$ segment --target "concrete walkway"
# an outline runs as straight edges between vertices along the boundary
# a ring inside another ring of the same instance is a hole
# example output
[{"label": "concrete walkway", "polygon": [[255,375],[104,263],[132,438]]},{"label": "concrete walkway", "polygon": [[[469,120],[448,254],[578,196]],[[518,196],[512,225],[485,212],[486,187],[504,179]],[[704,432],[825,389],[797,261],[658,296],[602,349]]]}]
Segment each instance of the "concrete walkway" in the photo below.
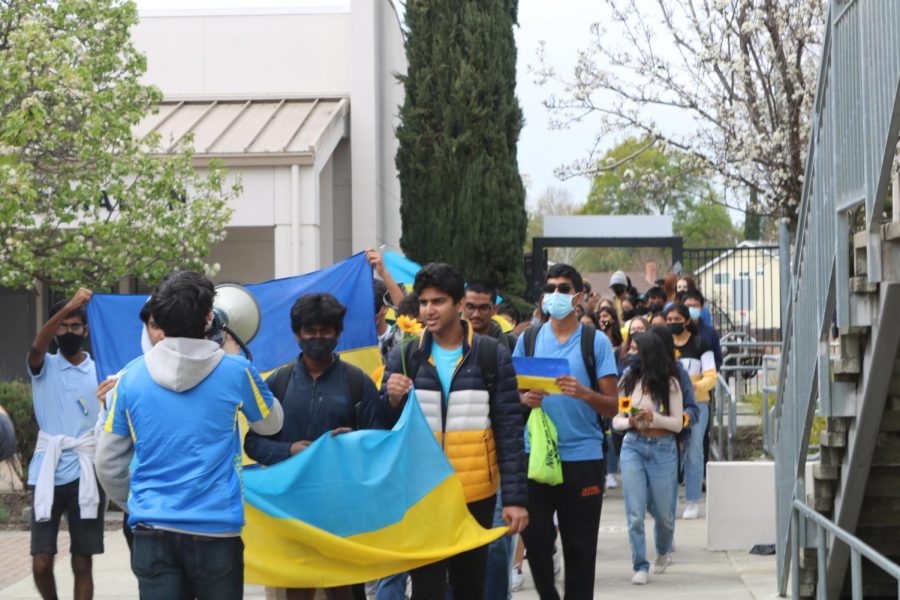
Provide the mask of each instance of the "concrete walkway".
[{"label": "concrete walkway", "polygon": [[[598,548],[595,593],[596,598],[631,598],[638,600],[647,598],[732,600],[776,598],[775,556],[758,557],[745,552],[705,552],[706,524],[704,519],[689,521],[678,520],[676,526],[674,563],[665,574],[652,576],[647,586],[636,586],[629,584],[632,573],[623,502],[621,490],[611,490],[604,502]],[[106,554],[94,558],[95,599],[138,599],[136,582],[129,568],[129,554],[121,531],[109,531],[106,535]],[[0,564],[4,565],[5,577],[0,574],[0,598],[7,600],[39,599],[30,575],[28,533],[0,533]],[[72,577],[68,562],[68,553],[57,556],[56,576],[60,599],[72,599]],[[514,600],[531,600],[537,598],[526,563],[524,588],[514,594]],[[265,598],[265,588],[247,585],[245,598]],[[60,549],[69,547],[61,538]],[[648,518],[648,530],[652,531],[652,519]],[[15,565],[13,573],[6,568]],[[60,538],[68,537],[64,531]]]}]

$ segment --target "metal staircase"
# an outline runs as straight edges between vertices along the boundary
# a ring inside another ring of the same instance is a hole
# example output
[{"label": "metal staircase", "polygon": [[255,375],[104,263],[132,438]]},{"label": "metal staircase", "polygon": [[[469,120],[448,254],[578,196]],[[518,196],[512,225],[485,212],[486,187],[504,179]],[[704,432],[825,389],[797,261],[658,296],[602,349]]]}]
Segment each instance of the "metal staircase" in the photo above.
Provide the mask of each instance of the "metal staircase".
[{"label": "metal staircase", "polygon": [[[900,560],[900,362],[900,182],[895,178],[891,217],[884,216],[900,124],[900,2],[889,0],[831,0],[811,129],[809,151],[792,261],[790,295],[784,319],[785,332],[776,408],[776,474],[779,593],[785,595],[791,572],[794,597],[839,598],[842,594],[898,597],[897,572],[887,559]],[[813,489],[806,489],[805,474],[809,443],[821,443],[820,462],[813,468]],[[825,417],[826,427],[819,440],[810,440],[814,415]],[[826,518],[806,516],[810,507]]]}]

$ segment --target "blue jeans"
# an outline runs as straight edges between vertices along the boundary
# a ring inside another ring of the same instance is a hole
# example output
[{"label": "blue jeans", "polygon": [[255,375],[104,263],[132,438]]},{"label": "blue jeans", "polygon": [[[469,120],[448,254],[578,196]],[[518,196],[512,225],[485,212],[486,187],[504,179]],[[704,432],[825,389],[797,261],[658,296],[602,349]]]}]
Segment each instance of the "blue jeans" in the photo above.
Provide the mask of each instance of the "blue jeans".
[{"label": "blue jeans", "polygon": [[625,435],[620,458],[621,475],[634,571],[649,570],[649,563],[646,558],[646,542],[644,528],[644,521],[648,505],[655,522],[654,538],[657,555],[665,554],[671,551],[674,532],[675,516],[671,501],[673,491],[677,486],[677,446],[674,434],[657,437],[652,437],[630,432]]},{"label": "blue jeans", "polygon": [[405,600],[406,596],[407,583],[409,576],[408,572],[404,572],[384,577],[377,582],[376,600]]},{"label": "blue jeans", "polygon": [[[513,554],[512,539],[511,535],[504,535],[489,544],[488,549],[485,585],[485,599],[505,600],[511,597],[510,587],[511,565]],[[502,500],[498,491],[492,527],[499,527],[507,525],[502,518]]]},{"label": "blue jeans", "polygon": [[690,502],[699,502],[701,495],[704,470],[704,459],[703,440],[709,417],[709,402],[698,402],[700,412],[699,423],[693,425],[685,457],[685,472],[684,476],[685,486],[685,501]]},{"label": "blue jeans", "polygon": [[134,548],[132,556],[132,569],[138,578],[140,595],[143,600],[175,600],[195,598],[199,600],[240,600],[243,596],[243,544],[240,537],[219,538],[157,530],[137,528],[134,532]]}]

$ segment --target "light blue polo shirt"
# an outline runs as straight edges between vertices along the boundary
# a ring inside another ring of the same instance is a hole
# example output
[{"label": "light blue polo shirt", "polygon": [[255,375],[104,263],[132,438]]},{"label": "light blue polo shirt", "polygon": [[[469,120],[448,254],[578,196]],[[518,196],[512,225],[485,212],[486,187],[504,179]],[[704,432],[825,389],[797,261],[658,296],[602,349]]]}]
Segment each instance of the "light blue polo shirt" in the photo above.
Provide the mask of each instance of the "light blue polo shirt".
[{"label": "light blue polo shirt", "polygon": [[[557,429],[560,457],[564,461],[598,460],[603,458],[602,440],[603,434],[598,421],[598,414],[586,402],[561,394],[551,394],[544,397],[542,407]],[[565,342],[560,344],[553,333],[550,323],[541,327],[535,340],[534,357],[566,358],[569,364],[570,373],[584,385],[590,387],[591,381],[588,377],[581,351],[581,337],[583,328],[581,324]],[[613,348],[606,335],[597,330],[593,346],[596,368],[595,379],[607,376],[617,377],[617,371]],[[512,356],[525,357],[524,338],[523,334],[518,340]],[[526,428],[526,452],[530,450]]]},{"label": "light blue polo shirt", "polygon": [[[95,365],[89,354],[85,352],[86,358],[78,365],[73,365],[59,354],[46,354],[40,373],[34,374],[26,363],[26,367],[31,375],[33,402],[37,424],[40,430],[50,435],[63,435],[77,439],[95,428],[100,409],[100,405],[95,393],[98,386]],[[56,470],[54,481],[55,485],[62,485],[80,479],[80,468],[77,454],[70,450],[63,450]],[[28,485],[36,485],[44,454],[36,451],[29,466]]]}]

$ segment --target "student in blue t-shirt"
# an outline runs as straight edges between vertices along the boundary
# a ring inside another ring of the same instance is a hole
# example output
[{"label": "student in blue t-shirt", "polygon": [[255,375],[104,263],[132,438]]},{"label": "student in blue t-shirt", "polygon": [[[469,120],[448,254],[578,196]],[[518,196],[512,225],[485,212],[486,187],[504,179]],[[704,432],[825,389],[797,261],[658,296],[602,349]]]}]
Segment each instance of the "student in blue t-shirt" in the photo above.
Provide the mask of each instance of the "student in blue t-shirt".
[{"label": "student in blue t-shirt", "polygon": [[[600,331],[595,332],[593,347],[596,373],[587,374],[581,347],[582,326],[572,309],[583,300],[583,279],[576,269],[566,264],[555,264],[548,270],[542,298],[543,311],[550,315],[549,322],[540,328],[535,338],[534,357],[567,358],[571,375],[556,379],[564,394],[548,394],[540,390],[520,390],[521,401],[530,408],[542,407],[557,429],[564,483],[556,487],[528,480],[529,527],[522,533],[536,589],[542,599],[559,599],[554,581],[553,558],[555,531],[552,514],[557,513],[565,563],[565,597],[570,598],[591,598],[593,593],[597,543],[604,481],[603,452],[603,434],[598,415],[612,417],[618,412],[616,361],[608,337]],[[525,356],[524,335],[519,338],[513,356]],[[592,390],[591,380],[597,380],[599,392]]]},{"label": "student in blue t-shirt", "polygon": [[[152,318],[165,334],[165,339],[124,368],[113,391],[108,414],[97,448],[96,467],[98,478],[113,500],[129,512],[129,526],[135,531],[132,563],[142,598],[180,598],[189,590],[219,600],[243,597],[243,547],[239,536],[244,523],[241,487],[241,449],[237,419],[239,410],[246,417],[251,429],[266,436],[276,433],[282,426],[282,409],[251,364],[241,356],[226,354],[216,343],[205,338],[215,294],[211,281],[196,272],[180,271],[165,278],[150,298]],[[129,493],[129,462],[136,457],[131,472]]]}]

